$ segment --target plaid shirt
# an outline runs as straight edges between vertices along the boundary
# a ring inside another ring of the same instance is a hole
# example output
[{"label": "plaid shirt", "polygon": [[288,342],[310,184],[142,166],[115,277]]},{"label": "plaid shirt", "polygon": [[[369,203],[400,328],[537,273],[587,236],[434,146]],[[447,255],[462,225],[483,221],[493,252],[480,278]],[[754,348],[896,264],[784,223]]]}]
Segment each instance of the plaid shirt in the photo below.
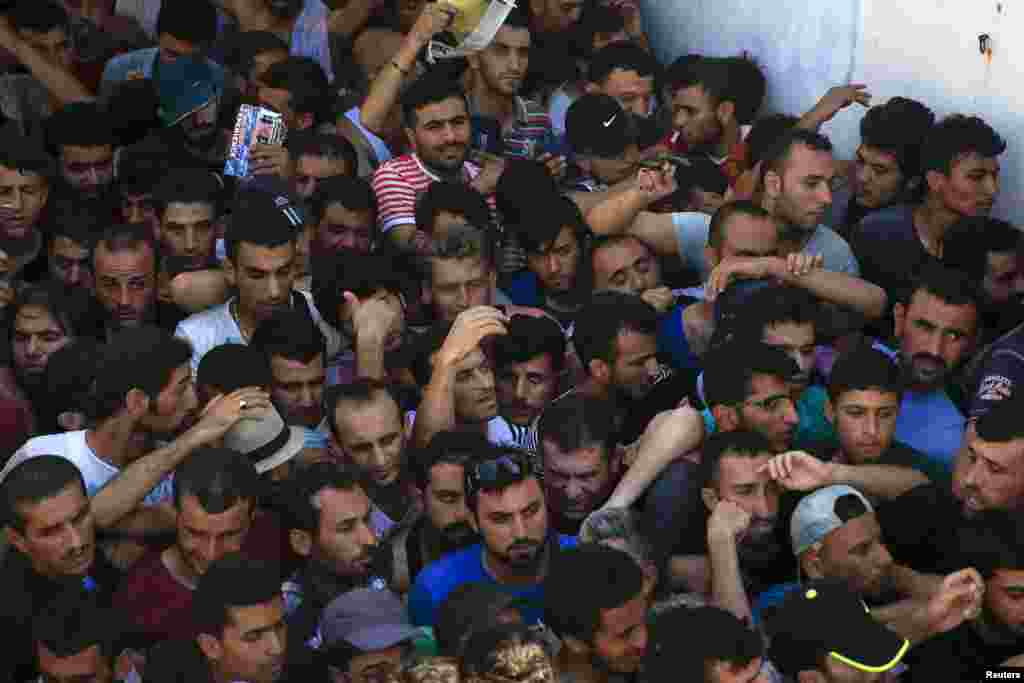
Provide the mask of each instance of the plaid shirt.
[{"label": "plaid shirt", "polygon": [[476,149],[514,159],[532,159],[547,151],[553,151],[557,143],[549,114],[542,106],[534,101],[515,96],[515,116],[510,126],[504,126],[493,118],[483,116],[474,110],[471,115],[472,121],[472,146]]}]

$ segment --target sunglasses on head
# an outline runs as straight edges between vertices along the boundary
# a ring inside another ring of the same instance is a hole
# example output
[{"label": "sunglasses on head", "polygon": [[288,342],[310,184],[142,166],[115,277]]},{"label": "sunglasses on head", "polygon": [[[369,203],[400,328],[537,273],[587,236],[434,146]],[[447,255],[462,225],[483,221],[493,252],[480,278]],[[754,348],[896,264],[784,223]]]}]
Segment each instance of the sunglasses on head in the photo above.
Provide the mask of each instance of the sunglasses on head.
[{"label": "sunglasses on head", "polygon": [[529,462],[525,457],[517,455],[507,454],[477,463],[468,470],[468,487],[474,491],[495,486],[504,482],[519,480],[528,477],[532,472]]}]

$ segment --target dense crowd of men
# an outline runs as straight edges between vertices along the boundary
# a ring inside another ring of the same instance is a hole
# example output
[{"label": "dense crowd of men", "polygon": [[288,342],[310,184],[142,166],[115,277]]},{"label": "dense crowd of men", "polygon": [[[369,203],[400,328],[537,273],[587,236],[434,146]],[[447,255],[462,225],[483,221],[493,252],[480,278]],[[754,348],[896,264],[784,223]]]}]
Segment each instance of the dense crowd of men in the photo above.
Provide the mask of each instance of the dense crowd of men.
[{"label": "dense crowd of men", "polygon": [[[1004,139],[979,116],[941,115],[905,96],[875,103],[866,85],[838,84],[805,113],[762,112],[769,83],[753,58],[687,54],[663,65],[652,53],[634,0],[534,0],[512,9],[488,46],[463,58],[432,60],[430,45],[466,28],[466,8],[419,0],[140,0],[116,15],[113,1],[17,0],[0,15],[0,488],[5,681],[83,682],[614,683],[856,683],[984,680],[981,671],[1024,661],[1024,251],[1018,228],[994,217]],[[240,105],[259,105],[281,116],[286,141],[254,141],[245,178],[224,173]],[[854,159],[837,159],[827,135],[830,120],[845,108],[864,110]]]}]

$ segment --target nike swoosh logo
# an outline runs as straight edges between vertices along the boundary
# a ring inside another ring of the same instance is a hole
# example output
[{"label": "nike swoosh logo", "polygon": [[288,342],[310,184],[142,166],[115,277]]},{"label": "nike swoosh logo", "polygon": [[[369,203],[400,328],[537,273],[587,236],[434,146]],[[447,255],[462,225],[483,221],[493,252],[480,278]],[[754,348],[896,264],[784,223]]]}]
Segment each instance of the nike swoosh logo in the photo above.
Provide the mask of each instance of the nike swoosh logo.
[{"label": "nike swoosh logo", "polygon": [[607,128],[608,127],[612,124],[617,117],[617,113],[607,120],[607,121],[603,122],[603,126]]}]

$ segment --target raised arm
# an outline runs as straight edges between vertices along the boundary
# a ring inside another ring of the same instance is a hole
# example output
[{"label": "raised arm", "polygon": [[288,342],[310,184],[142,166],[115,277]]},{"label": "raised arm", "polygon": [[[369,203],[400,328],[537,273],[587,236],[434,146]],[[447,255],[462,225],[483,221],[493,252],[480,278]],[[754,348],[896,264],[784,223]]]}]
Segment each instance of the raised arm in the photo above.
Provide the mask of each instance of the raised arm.
[{"label": "raised arm", "polygon": [[80,101],[93,101],[95,97],[73,74],[62,65],[49,59],[33,46],[21,39],[6,16],[0,16],[0,45],[11,51],[17,59],[49,92],[61,106]]}]

